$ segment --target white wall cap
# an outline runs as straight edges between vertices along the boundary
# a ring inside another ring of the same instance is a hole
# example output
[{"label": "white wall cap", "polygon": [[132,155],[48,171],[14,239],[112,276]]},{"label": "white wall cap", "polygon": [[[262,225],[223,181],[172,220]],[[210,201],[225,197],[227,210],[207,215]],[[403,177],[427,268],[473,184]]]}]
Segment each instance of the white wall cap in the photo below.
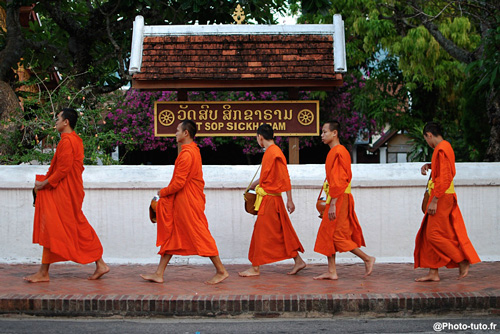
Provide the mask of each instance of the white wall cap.
[{"label": "white wall cap", "polygon": [[309,24],[287,25],[238,25],[167,25],[145,26],[144,29],[144,36],[156,36],[179,35],[247,35],[270,34],[283,34],[296,35],[305,34],[328,35],[332,35],[334,31],[333,25],[327,24]]},{"label": "white wall cap", "polygon": [[[83,175],[85,188],[90,189],[157,189],[167,186],[172,176],[174,167],[172,164],[167,166],[86,166]],[[420,169],[423,163],[401,163],[397,164],[352,164],[353,181],[352,188],[361,188],[378,187],[382,188],[400,186],[421,187],[426,185],[427,177],[420,174]],[[246,188],[259,165],[244,166],[224,165],[204,165],[203,170],[206,188],[217,189]],[[500,163],[456,163],[457,174],[455,180],[455,186],[500,186]],[[45,174],[49,166],[39,166],[21,165],[19,166],[0,166],[0,189],[28,189],[34,187],[35,174]],[[325,176],[324,164],[310,164],[308,165],[287,165],[293,188],[316,188],[323,183]]]}]

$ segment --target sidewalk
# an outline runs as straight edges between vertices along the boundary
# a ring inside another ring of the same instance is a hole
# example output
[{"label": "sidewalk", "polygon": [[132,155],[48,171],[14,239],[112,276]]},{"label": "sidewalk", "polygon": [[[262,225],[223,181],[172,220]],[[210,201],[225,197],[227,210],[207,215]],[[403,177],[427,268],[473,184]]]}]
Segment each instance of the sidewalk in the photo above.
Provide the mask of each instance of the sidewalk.
[{"label": "sidewalk", "polygon": [[20,314],[72,316],[174,316],[305,317],[324,317],[336,315],[404,316],[451,313],[491,315],[500,315],[500,261],[472,265],[469,276],[462,280],[455,280],[459,269],[441,269],[441,282],[423,283],[414,282],[414,278],[424,275],[428,271],[424,269],[413,270],[413,264],[376,264],[372,276],[363,279],[364,268],[363,264],[339,264],[338,269],[339,281],[316,281],[311,278],[327,270],[326,265],[310,265],[296,276],[285,275],[291,265],[268,265],[261,267],[261,277],[240,278],[237,273],[249,267],[244,265],[227,265],[230,277],[220,284],[213,286],[202,284],[214,274],[213,266],[174,265],[167,268],[164,285],[147,282],[140,278],[138,274],[153,272],[157,265],[111,265],[111,271],[100,280],[90,282],[85,278],[93,273],[94,265],[85,266],[69,264],[52,265],[51,270],[51,282],[32,284],[24,282],[22,277],[38,271],[38,265],[16,265],[0,264],[0,314]]}]

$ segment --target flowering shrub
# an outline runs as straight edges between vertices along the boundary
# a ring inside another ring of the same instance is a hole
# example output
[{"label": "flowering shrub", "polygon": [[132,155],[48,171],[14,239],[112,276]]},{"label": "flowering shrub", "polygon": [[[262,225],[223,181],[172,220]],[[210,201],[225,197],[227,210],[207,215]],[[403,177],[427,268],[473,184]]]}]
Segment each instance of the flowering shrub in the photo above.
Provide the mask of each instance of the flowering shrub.
[{"label": "flowering shrub", "polygon": [[[176,92],[167,91],[159,92],[142,92],[134,90],[129,90],[125,96],[123,102],[118,103],[116,109],[110,110],[107,115],[108,123],[113,126],[115,134],[122,137],[124,141],[118,140],[116,144],[121,145],[127,140],[131,138],[135,141],[135,147],[140,150],[147,151],[158,149],[163,150],[177,147],[175,138],[169,137],[154,137],[154,101],[174,101],[178,98]],[[188,93],[188,101],[208,101],[225,100],[229,101],[262,100],[282,100],[286,99],[286,94],[267,91],[257,92],[217,92],[213,91],[209,92],[200,92],[194,91]],[[200,147],[209,147],[214,150],[217,150],[217,146],[225,144],[230,142],[242,147],[244,154],[255,154],[261,151],[256,142],[254,137],[198,137],[197,142]],[[288,142],[287,138],[276,137],[275,143],[283,149]],[[307,95],[303,94],[303,99],[307,99]]]},{"label": "flowering shrub", "polygon": [[171,147],[176,147],[176,143],[175,138],[159,137],[154,137],[154,101],[168,101],[176,99],[176,93],[168,91],[162,92],[142,92],[134,90],[128,90],[122,102],[119,102],[116,108],[109,111],[107,115],[108,124],[113,126],[114,132],[119,136],[116,145],[123,145],[125,141],[131,139],[135,144],[136,148],[146,151],[158,149],[163,151]]},{"label": "flowering shrub", "polygon": [[353,74],[345,76],[343,85],[333,92],[329,92],[327,96],[321,103],[321,118],[323,122],[331,119],[335,119],[339,121],[341,125],[341,130],[340,137],[341,141],[348,146],[353,145],[358,135],[366,130],[371,134],[379,132],[376,122],[372,119],[369,119],[361,110],[355,110],[353,100],[354,95],[358,93],[365,85],[365,78],[358,79]]}]

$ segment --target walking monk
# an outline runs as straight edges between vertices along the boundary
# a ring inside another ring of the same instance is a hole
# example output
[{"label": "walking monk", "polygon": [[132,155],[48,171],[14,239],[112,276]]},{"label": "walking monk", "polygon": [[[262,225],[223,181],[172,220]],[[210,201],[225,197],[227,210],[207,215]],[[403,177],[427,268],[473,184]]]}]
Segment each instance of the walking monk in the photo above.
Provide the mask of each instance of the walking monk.
[{"label": "walking monk", "polygon": [[204,283],[209,284],[216,284],[221,282],[229,276],[218,255],[218,251],[215,241],[211,235],[208,226],[208,222],[204,213],[205,207],[204,183],[202,169],[202,162],[199,149],[194,140],[196,132],[196,124],[190,120],[185,120],[178,125],[176,135],[177,144],[181,146],[181,151],[176,160],[173,175],[169,185],[158,192],[159,198],[156,209],[157,221],[157,240],[156,245],[161,247],[159,253],[161,257],[159,264],[155,273],[141,276],[145,280],[158,283],[163,283],[164,272],[173,255],[196,255],[209,257],[216,269],[216,274]]},{"label": "walking monk", "polygon": [[434,122],[429,122],[424,126],[423,136],[430,147],[434,149],[431,164],[422,165],[421,173],[426,176],[428,169],[432,170],[429,185],[430,195],[427,210],[417,235],[414,256],[414,267],[429,268],[429,273],[425,276],[415,279],[419,282],[430,281],[439,281],[438,268],[445,266],[449,268],[459,268],[459,275],[457,279],[461,279],[467,276],[470,265],[481,261],[468,237],[463,219],[457,203],[457,198],[454,188],[453,179],[456,173],[454,152],[449,142],[443,139],[441,126]]},{"label": "walking monk", "polygon": [[376,258],[363,252],[359,247],[365,246],[363,235],[354,208],[354,201],[351,192],[351,158],[349,152],[339,141],[340,123],[336,121],[328,121],[323,125],[321,137],[324,144],[329,145],[330,149],[325,164],[326,180],[324,187],[327,197],[325,209],[317,236],[314,251],[327,256],[328,262],[328,272],[313,278],[338,280],[335,259],[336,252],[345,252],[349,251],[362,259],[365,265],[365,277],[371,275]]},{"label": "walking monk", "polygon": [[292,199],[290,178],[288,173],[286,160],[280,148],[274,142],[274,133],[272,127],[267,124],[262,124],[257,131],[257,139],[259,146],[266,148],[262,161],[260,178],[253,183],[250,188],[255,189],[257,196],[255,208],[258,212],[257,219],[255,223],[249,251],[249,259],[252,264],[250,268],[238,274],[243,277],[256,276],[260,275],[260,266],[266,264],[292,258],[296,264],[288,274],[294,275],[307,266],[298,253],[304,251],[288,216],[281,194],[281,192],[287,192],[287,208],[290,213],[294,213],[295,207]]},{"label": "walking monk", "polygon": [[61,134],[61,138],[46,175],[36,175],[35,187],[37,193],[35,208],[33,242],[43,246],[42,264],[38,272],[23,279],[29,282],[49,282],[49,267],[51,263],[63,261],[73,261],[81,264],[96,263],[96,270],[88,279],[95,280],[108,272],[109,268],[102,259],[103,249],[98,237],[82,212],[84,194],[82,174],[84,170],[83,164],[84,150],[82,139],[74,132],[78,117],[76,111],[70,108],[66,108],[57,115],[56,128]]}]

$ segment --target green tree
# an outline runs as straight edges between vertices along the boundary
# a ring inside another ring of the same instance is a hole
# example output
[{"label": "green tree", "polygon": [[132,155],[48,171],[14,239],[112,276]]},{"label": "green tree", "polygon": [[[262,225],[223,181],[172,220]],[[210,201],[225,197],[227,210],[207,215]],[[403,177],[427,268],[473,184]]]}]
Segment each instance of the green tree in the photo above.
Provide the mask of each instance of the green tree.
[{"label": "green tree", "polygon": [[[234,20],[231,15],[238,1],[180,0],[123,0],[117,1],[95,0],[75,0],[71,1],[55,0],[34,1],[26,0],[0,0],[0,4],[6,13],[6,31],[0,30],[0,98],[0,121],[23,118],[23,113],[30,113],[29,109],[22,111],[16,97],[16,88],[20,86],[14,71],[20,65],[38,72],[43,79],[56,69],[63,79],[70,78],[65,84],[81,96],[82,107],[92,110],[98,108],[101,95],[110,93],[129,83],[131,77],[128,73],[128,69],[133,21],[138,14],[144,16],[146,24],[211,24],[230,23]],[[248,0],[242,2],[247,19],[260,23],[275,23],[273,13],[285,11],[286,0]],[[22,27],[19,19],[20,9],[24,6],[32,7],[39,17],[42,24],[33,23],[27,28]],[[3,131],[21,131],[11,126]],[[34,104],[28,103],[28,108],[34,109]],[[3,151],[4,155],[16,153]]]},{"label": "green tree", "polygon": [[[128,147],[134,144],[133,136],[116,135],[113,130],[106,126],[105,115],[114,104],[121,99],[121,94],[117,92],[99,96],[93,108],[87,107],[81,90],[77,91],[67,85],[71,78],[64,80],[54,89],[47,89],[46,84],[35,72],[34,78],[23,84],[30,85],[37,85],[44,88],[37,92],[23,92],[21,95],[24,101],[24,112],[15,114],[0,123],[1,128],[8,127],[18,131],[2,131],[0,138],[0,146],[4,148],[4,152],[0,152],[0,164],[41,163],[49,163],[59,140],[59,135],[55,127],[55,123],[58,112],[65,107],[71,107],[79,111],[79,118],[75,130],[83,140],[85,151],[84,164],[114,164],[118,162],[111,159],[111,153],[119,139],[123,146]],[[5,150],[8,154],[4,154]]]},{"label": "green tree", "polygon": [[[367,68],[377,60],[377,52],[383,51],[397,62],[397,67],[390,70],[395,74],[384,76],[391,81],[400,70],[402,77],[401,83],[409,93],[409,99],[405,105],[406,112],[387,106],[383,98],[391,93],[385,89],[387,82],[383,82],[383,73],[378,73],[378,82],[371,87],[367,84],[367,92],[371,97],[363,97],[358,102],[367,106],[371,100],[369,112],[377,114],[390,113],[385,117],[396,127],[402,126],[411,131],[419,123],[435,119],[446,123],[445,127],[456,130],[451,137],[459,138],[461,133],[468,131],[467,124],[461,122],[464,114],[472,114],[475,118],[488,120],[488,144],[484,159],[491,161],[500,161],[500,107],[498,90],[499,42],[499,2],[474,0],[436,1],[412,0],[408,1],[396,0],[377,1],[373,0],[332,0],[319,2],[321,6],[326,2],[331,6],[327,16],[310,10],[299,22],[320,23],[331,23],[333,13],[341,13],[345,21],[348,61],[351,69]],[[469,144],[482,146],[484,140],[467,143],[456,141],[462,148],[473,152],[469,159],[479,159],[478,150],[470,150]],[[482,92],[473,96],[469,93],[482,85]],[[475,71],[466,72],[467,65]],[[416,120],[414,124],[407,124],[412,118]],[[481,108],[478,99],[482,101],[485,108]],[[382,91],[387,94],[377,94],[377,89]],[[462,123],[463,129],[457,126]],[[471,103],[471,97],[476,101]]]}]

